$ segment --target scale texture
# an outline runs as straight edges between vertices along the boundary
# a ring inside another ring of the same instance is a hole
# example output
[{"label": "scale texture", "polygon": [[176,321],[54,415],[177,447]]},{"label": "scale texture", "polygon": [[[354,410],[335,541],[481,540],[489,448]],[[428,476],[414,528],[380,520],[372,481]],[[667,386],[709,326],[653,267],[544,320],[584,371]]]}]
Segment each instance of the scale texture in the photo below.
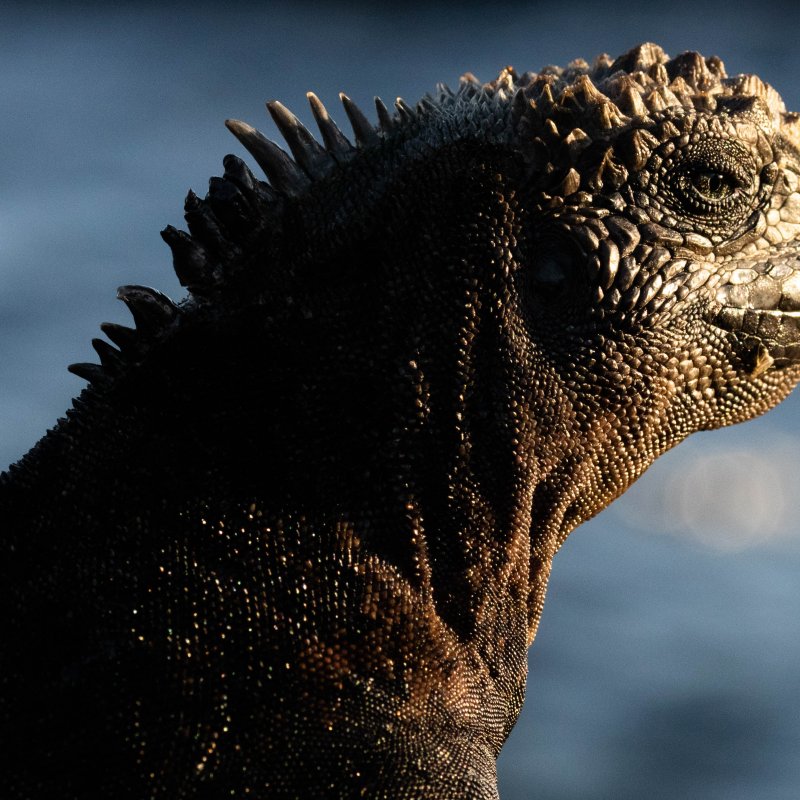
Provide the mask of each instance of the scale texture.
[{"label": "scale texture", "polygon": [[800,119],[755,75],[728,77],[720,60],[689,52],[672,59],[648,43],[622,55],[521,74],[509,67],[487,85],[467,74],[455,92],[443,85],[412,107],[399,99],[391,112],[377,100],[377,127],[344,95],[341,100],[353,132],[345,137],[315,95],[308,96],[320,133],[317,141],[280,102],[267,104],[291,155],[242,122],[226,123],[268,177],[260,181],[233,155],[202,201],[191,192],[186,202],[187,233],[168,227],[163,233],[188,296],[178,305],[149,287],[120,287],[136,328],[107,324],[95,345],[101,364],[70,367],[90,383],[56,427],[0,479],[0,674],[1,796],[10,800],[289,798],[497,798],[495,759],[519,712],[526,683],[526,653],[540,618],[552,558],[570,531],[616,498],[660,455],[691,433],[750,419],[783,399],[800,377]]}]

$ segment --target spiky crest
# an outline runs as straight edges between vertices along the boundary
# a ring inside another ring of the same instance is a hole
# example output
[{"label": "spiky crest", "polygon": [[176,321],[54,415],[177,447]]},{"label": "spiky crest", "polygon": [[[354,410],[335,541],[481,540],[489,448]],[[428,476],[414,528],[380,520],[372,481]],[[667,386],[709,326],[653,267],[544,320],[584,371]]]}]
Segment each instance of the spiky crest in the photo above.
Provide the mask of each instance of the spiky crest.
[{"label": "spiky crest", "polygon": [[[314,184],[323,181],[352,160],[396,140],[416,136],[433,145],[458,137],[492,139],[529,151],[532,166],[567,157],[561,168],[548,175],[549,191],[563,197],[579,191],[605,192],[613,206],[613,192],[634,172],[642,168],[657,141],[681,135],[673,120],[661,118],[665,109],[705,110],[724,109],[726,113],[760,115],[795,148],[800,148],[800,115],[787,113],[778,93],[754,75],[727,76],[721,60],[689,52],[670,59],[659,46],[646,42],[613,60],[603,53],[590,65],[581,58],[564,67],[548,66],[536,73],[504,68],[496,79],[484,85],[470,72],[462,76],[456,92],[443,84],[413,107],[398,97],[393,115],[378,97],[375,101],[379,125],[373,126],[354,102],[342,93],[340,99],[353,131],[353,142],[341,131],[314,93],[307,95],[322,140],[322,144],[277,100],[266,105],[290,150],[291,156],[253,127],[233,119],[225,123],[263,171],[269,182],[257,180],[240,158],[230,155],[224,159],[225,176],[212,179],[205,200],[190,192],[185,203],[189,234],[168,225],[161,235],[172,251],[175,272],[194,303],[209,303],[225,286],[227,277],[264,231],[279,231],[285,204],[299,202]],[[102,365],[73,364],[69,370],[101,386],[171,330],[185,312],[157,290],[127,286],[117,293],[133,313],[136,330],[105,322],[100,328],[120,349],[95,341]],[[596,221],[600,239],[615,226],[613,240],[601,242],[595,258],[601,277],[598,301],[607,307],[626,307],[649,302],[650,295],[668,303],[670,276],[658,273],[658,264],[637,265],[620,242],[632,234],[620,216]],[[610,138],[612,130],[615,140],[587,175],[577,169],[581,152]],[[649,285],[634,287],[633,280],[640,267],[656,272]],[[671,231],[660,227],[655,238],[665,241]],[[649,259],[659,259],[657,246]]]}]

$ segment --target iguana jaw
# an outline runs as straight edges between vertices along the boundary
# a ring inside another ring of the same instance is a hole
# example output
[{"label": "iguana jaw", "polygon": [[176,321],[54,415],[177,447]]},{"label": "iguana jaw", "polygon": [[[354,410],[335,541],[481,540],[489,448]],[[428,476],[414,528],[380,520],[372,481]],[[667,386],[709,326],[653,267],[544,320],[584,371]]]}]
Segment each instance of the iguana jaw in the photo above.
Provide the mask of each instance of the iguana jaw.
[{"label": "iguana jaw", "polygon": [[[800,273],[791,265],[768,265],[764,272],[746,271],[739,272],[753,272],[752,278],[746,283],[727,283],[716,292],[716,300],[722,306],[712,321],[716,326],[731,333],[743,341],[751,363],[751,377],[757,376],[772,366],[780,367],[800,362]],[[792,270],[785,276],[787,269]]]}]

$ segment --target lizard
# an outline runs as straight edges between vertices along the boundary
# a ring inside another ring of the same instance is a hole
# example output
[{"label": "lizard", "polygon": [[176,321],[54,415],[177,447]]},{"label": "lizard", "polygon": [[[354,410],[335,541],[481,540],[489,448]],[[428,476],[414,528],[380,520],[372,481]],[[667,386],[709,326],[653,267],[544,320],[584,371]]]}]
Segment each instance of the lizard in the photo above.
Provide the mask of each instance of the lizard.
[{"label": "lizard", "polygon": [[227,155],[204,200],[189,192],[185,206],[188,233],[169,226],[162,232],[187,298],[177,304],[153,288],[129,285],[118,290],[136,328],[106,323],[94,345],[101,363],[69,367],[90,383],[52,430],[0,478],[1,594],[0,725],[5,759],[0,785],[6,798],[199,798],[246,797],[497,798],[496,757],[519,713],[525,690],[527,649],[535,637],[554,555],[570,532],[626,490],[657,457],[692,433],[745,421],[779,403],[800,379],[800,116],[787,111],[778,93],[754,75],[728,76],[720,59],[687,52],[671,59],[655,44],[643,44],[621,55],[518,74],[511,66],[486,85],[468,73],[455,91],[442,84],[412,107],[399,98],[392,113],[376,99],[377,126],[344,94],[340,99],[354,133],[347,138],[315,95],[308,95],[321,143],[278,101],[267,103],[289,153],[243,122],[225,123],[267,176],[258,180],[240,158]]}]

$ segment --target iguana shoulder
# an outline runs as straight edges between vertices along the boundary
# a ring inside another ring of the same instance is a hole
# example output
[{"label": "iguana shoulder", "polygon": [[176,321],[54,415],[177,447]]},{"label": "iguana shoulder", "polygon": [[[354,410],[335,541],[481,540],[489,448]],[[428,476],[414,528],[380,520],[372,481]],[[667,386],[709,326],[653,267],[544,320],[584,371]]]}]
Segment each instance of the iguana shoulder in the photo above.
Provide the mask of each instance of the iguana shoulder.
[{"label": "iguana shoulder", "polygon": [[12,766],[0,779],[7,796],[221,797],[226,796],[496,797],[495,758],[516,718],[524,693],[526,648],[536,633],[553,555],[570,531],[625,490],[655,458],[690,433],[751,418],[784,398],[800,376],[798,261],[800,125],[772,89],[753,76],[727,77],[720,60],[688,53],[671,60],[653,44],[623,54],[522,75],[509,68],[488,85],[466,76],[457,92],[441,87],[412,107],[400,101],[391,113],[379,102],[377,128],[343,97],[353,134],[347,138],[312,94],[320,143],[279,103],[268,104],[291,155],[242,122],[227,123],[269,179],[261,182],[233,155],[203,201],[191,193],[186,202],[187,232],[163,231],[188,298],[177,304],[151,288],[121,287],[136,327],[102,326],[111,343],[95,341],[101,364],[71,367],[90,382],[65,419],[0,480],[3,531],[1,724]]}]

